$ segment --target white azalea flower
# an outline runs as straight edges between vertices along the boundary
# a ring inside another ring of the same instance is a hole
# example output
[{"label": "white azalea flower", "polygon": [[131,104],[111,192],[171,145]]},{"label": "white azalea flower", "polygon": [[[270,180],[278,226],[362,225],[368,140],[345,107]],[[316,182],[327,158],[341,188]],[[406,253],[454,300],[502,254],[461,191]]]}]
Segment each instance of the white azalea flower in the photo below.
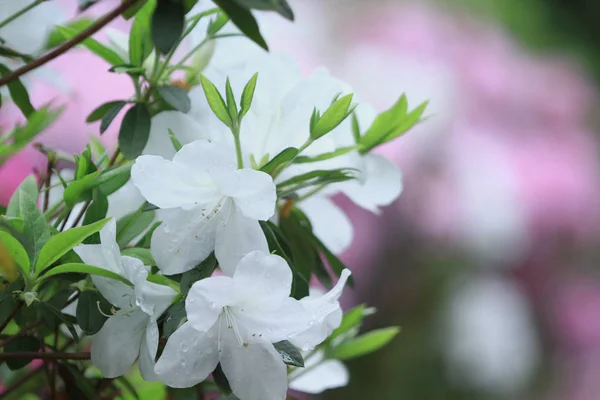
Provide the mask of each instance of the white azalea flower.
[{"label": "white azalea flower", "polygon": [[223,276],[213,277],[196,282],[190,290],[186,303],[188,321],[171,336],[155,369],[160,379],[171,387],[190,387],[204,380],[220,363],[234,394],[242,400],[280,400],[285,397],[287,386],[286,366],[272,344],[284,340],[293,340],[303,334],[302,341],[309,346],[315,346],[323,340],[321,328],[315,326],[322,325],[329,315],[339,309],[337,298],[349,275],[346,269],[334,290],[322,297],[304,301],[289,297],[292,281],[292,271],[281,257],[255,251],[245,256],[238,264],[232,277]]},{"label": "white azalea flower", "polygon": [[107,278],[92,276],[92,280],[99,291],[110,303],[120,309],[107,320],[99,332],[94,336],[91,348],[91,357],[93,362],[102,372],[105,377],[112,378],[125,374],[139,356],[139,366],[142,376],[147,380],[156,380],[154,369],[154,361],[158,346],[158,331],[157,320],[170,304],[176,293],[173,289],[147,281],[148,269],[139,259],[121,255],[116,240],[116,224],[114,218],[100,231],[101,245],[79,245],[74,250],[86,264],[106,269],[126,278],[135,285],[131,287],[121,282]]},{"label": "white azalea flower", "polygon": [[271,177],[266,173],[249,169],[237,169],[234,150],[225,145],[199,140],[186,145],[174,156],[172,161],[156,156],[145,155],[138,158],[131,171],[132,180],[149,202],[163,209],[163,223],[154,232],[151,243],[151,249],[159,268],[167,275],[185,272],[204,260],[214,250],[221,269],[231,276],[236,265],[242,256],[254,250],[268,251],[268,245],[257,220],[268,220],[274,214],[276,197],[275,188]]},{"label": "white azalea flower", "polygon": [[313,355],[305,359],[305,367],[294,370],[289,376],[289,388],[294,390],[311,394],[317,394],[329,389],[337,388],[346,386],[349,381],[349,372],[345,365],[339,360],[325,359],[323,351],[318,351]]}]

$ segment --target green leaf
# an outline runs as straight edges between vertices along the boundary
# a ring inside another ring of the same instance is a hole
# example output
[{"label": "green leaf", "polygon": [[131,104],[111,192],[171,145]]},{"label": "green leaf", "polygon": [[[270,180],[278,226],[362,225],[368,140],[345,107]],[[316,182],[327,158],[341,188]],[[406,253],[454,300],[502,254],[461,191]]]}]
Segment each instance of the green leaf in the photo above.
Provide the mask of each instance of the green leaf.
[{"label": "green leaf", "polygon": [[29,257],[26,250],[20,242],[8,232],[0,231],[0,245],[9,252],[8,253],[20,268],[28,275],[30,268],[30,262]]},{"label": "green leaf", "polygon": [[[73,21],[69,22],[64,26],[66,26],[71,29],[78,34],[82,32],[86,29],[90,27],[95,21],[92,19],[83,17]],[[62,33],[55,29],[49,34],[45,47],[47,49],[55,47],[61,44],[67,40]]]},{"label": "green leaf", "polygon": [[184,3],[177,1],[169,1],[163,0],[157,2],[156,8],[152,16],[151,29],[151,33],[152,39],[157,50],[164,54],[169,53],[179,41],[183,33],[185,25],[185,12]]},{"label": "green leaf", "polygon": [[366,315],[366,304],[361,304],[346,312],[343,317],[342,321],[339,327],[327,338],[327,342],[332,342],[336,338],[340,336],[345,334],[351,330],[357,328],[361,325],[363,319]]},{"label": "green leaf", "polygon": [[176,152],[179,152],[183,146],[182,145],[173,132],[170,128],[168,128],[169,136],[170,139],[174,149],[175,149]]},{"label": "green leaf", "polygon": [[253,9],[269,11],[274,11],[286,18],[293,21],[294,19],[294,15],[292,10],[286,0],[235,0],[238,4],[244,7],[249,9]]},{"label": "green leaf", "polygon": [[149,137],[151,124],[151,118],[148,109],[145,104],[139,103],[130,108],[125,115],[122,122],[119,133],[119,147],[124,156],[130,159],[134,159],[140,155],[145,147]]},{"label": "green leaf", "polygon": [[107,196],[111,194],[120,188],[129,180],[131,167],[134,163],[130,162],[117,167],[102,171],[98,171],[88,175],[81,179],[71,182],[65,190],[63,197],[67,206],[71,207],[76,203],[87,200],[91,200],[92,196],[92,189],[98,188]]},{"label": "green leaf", "polygon": [[389,343],[401,330],[397,327],[390,327],[372,331],[363,335],[347,341],[334,348],[330,355],[330,358],[342,360],[346,360],[368,354],[377,350]]},{"label": "green leaf", "polygon": [[296,367],[304,367],[304,360],[300,352],[290,341],[285,340],[272,344],[275,348],[280,354],[285,364]]},{"label": "green leaf", "polygon": [[90,113],[86,120],[87,123],[91,123],[103,119],[108,112],[116,106],[119,105],[118,111],[128,102],[121,100],[117,100],[115,101],[111,101],[103,104],[99,106]]},{"label": "green leaf", "polygon": [[178,86],[172,85],[166,86],[160,86],[157,88],[158,92],[163,99],[175,109],[184,113],[188,113],[191,108],[191,102],[189,98],[188,93],[184,88]]},{"label": "green leaf", "polygon": [[37,181],[34,175],[29,175],[20,185],[14,193],[9,202],[6,212],[6,216],[11,217],[18,217],[20,212],[20,198],[23,193],[25,193],[33,199],[38,199],[38,186]]},{"label": "green leaf", "polygon": [[353,174],[354,170],[347,168],[340,168],[342,169],[324,170],[317,170],[298,175],[282,182],[277,185],[278,189],[286,188],[290,186],[302,184],[314,185],[317,184],[326,184],[345,181],[355,179]]},{"label": "green leaf", "polygon": [[355,140],[355,143],[360,143],[361,137],[360,125],[358,119],[356,112],[352,112],[352,130],[353,136]]},{"label": "green leaf", "polygon": [[[80,43],[93,53],[100,57],[112,65],[116,65],[125,64],[125,60],[122,59],[116,52],[92,38],[88,37]],[[62,34],[64,38],[68,40],[72,39],[77,36],[79,32],[72,28],[67,26],[56,26],[56,29]]]},{"label": "green leaf", "polygon": [[400,136],[409,130],[421,120],[423,114],[427,108],[429,103],[425,101],[418,106],[413,110],[407,114],[405,119],[395,128],[395,130],[385,137],[385,142],[390,141]]},{"label": "green leaf", "polygon": [[229,382],[223,371],[221,366],[219,362],[216,368],[213,372],[212,375],[215,383],[222,393],[227,394],[231,394],[232,392]]},{"label": "green leaf", "polygon": [[200,77],[201,83],[205,93],[208,103],[210,107],[214,113],[223,123],[229,127],[233,127],[233,122],[229,114],[227,106],[223,98],[214,84],[202,75]]},{"label": "green leaf", "polygon": [[244,117],[247,113],[250,110],[257,83],[258,75],[257,71],[248,82],[244,88],[242,94],[240,105],[241,108],[240,113],[240,119]]},{"label": "green leaf", "polygon": [[[128,20],[137,14],[138,11],[146,4],[147,4],[148,0],[140,0],[132,6],[125,10],[122,14],[123,17]],[[155,0],[150,0],[151,2],[155,2]],[[121,2],[127,1],[125,0],[121,0]]]},{"label": "green leaf", "polygon": [[216,267],[217,261],[213,252],[206,259],[193,269],[182,274],[180,282],[180,286],[181,294],[185,296],[194,283],[200,280],[210,277]]},{"label": "green leaf", "polygon": [[[83,221],[83,225],[89,225],[101,220],[105,218],[108,210],[108,198],[100,189],[96,188],[92,190],[92,201],[86,211]],[[83,242],[85,244],[96,244],[100,243],[100,237],[98,233],[94,233],[86,238]]]},{"label": "green leaf", "polygon": [[353,94],[348,94],[335,101],[323,114],[314,125],[310,131],[310,135],[311,139],[315,140],[330,132],[342,123],[351,113],[350,109],[353,98]]},{"label": "green leaf", "polygon": [[[27,91],[25,87],[20,80],[19,78],[11,80],[7,85],[12,100],[17,106],[21,111],[25,117],[29,118],[35,111],[32,105]],[[0,75],[7,75],[12,72],[9,68],[2,64],[0,64]]]},{"label": "green leaf", "polygon": [[70,250],[83,242],[86,238],[95,233],[100,231],[110,219],[109,218],[98,221],[92,224],[74,228],[59,233],[47,241],[47,243],[42,247],[36,262],[35,267],[36,272],[39,273],[51,265]]},{"label": "green leaf", "polygon": [[[40,350],[41,344],[40,340],[32,336],[21,336],[14,339],[5,345],[3,349],[5,353],[32,352],[37,352]],[[24,367],[30,363],[33,359],[21,358],[16,359],[7,359],[6,362],[7,365],[10,370],[16,370]]]},{"label": "green leaf", "polygon": [[140,67],[152,52],[154,46],[152,41],[150,23],[151,17],[155,6],[155,2],[148,2],[142,7],[136,15],[131,28],[129,39],[129,62]]},{"label": "green leaf", "polygon": [[84,332],[88,335],[92,335],[98,332],[102,327],[107,319],[106,315],[110,315],[111,305],[98,292],[86,290],[80,293],[77,305],[76,312],[77,323]]},{"label": "green leaf", "polygon": [[229,20],[229,17],[225,14],[221,12],[222,13],[218,13],[217,17],[209,23],[209,25],[207,31],[207,35],[208,37],[216,35],[223,27]]},{"label": "green leaf", "polygon": [[128,102],[122,101],[117,101],[109,108],[105,112],[101,119],[100,128],[100,134],[104,133],[121,110]]},{"label": "green leaf", "polygon": [[50,303],[40,302],[39,304],[42,311],[42,317],[44,321],[49,328],[54,329],[58,326],[59,323],[63,323],[67,328],[75,341],[79,341],[79,337],[73,323],[76,321],[71,322],[72,316],[68,316],[64,314]]},{"label": "green leaf", "polygon": [[186,321],[187,317],[184,300],[172,305],[167,311],[162,327],[163,327],[162,334],[163,332],[163,337],[168,338]]},{"label": "green leaf", "polygon": [[74,273],[96,275],[116,280],[124,283],[129,286],[133,286],[132,283],[122,276],[102,268],[80,263],[68,263],[47,270],[40,276],[39,280],[43,281],[52,276],[70,273]]},{"label": "green leaf", "polygon": [[237,121],[238,117],[237,105],[236,102],[230,82],[229,78],[227,76],[226,83],[226,93],[227,107],[230,118],[233,121]]},{"label": "green leaf", "polygon": [[267,44],[261,34],[258,23],[250,11],[230,0],[214,0],[214,3],[226,13],[232,21],[240,30],[243,33],[261,47],[266,50],[268,50]]},{"label": "green leaf", "polygon": [[283,150],[267,163],[259,169],[267,173],[272,174],[276,171],[281,167],[286,165],[292,161],[296,157],[298,153],[298,149],[293,147],[289,147]]},{"label": "green leaf", "polygon": [[50,238],[50,229],[43,215],[37,207],[34,199],[30,197],[27,193],[23,192],[20,196],[20,200],[19,204],[24,223],[24,235],[27,243],[25,247],[30,251],[30,255],[31,265],[35,265],[38,255],[45,244]]},{"label": "green leaf", "polygon": [[142,212],[141,207],[139,210],[123,217],[117,221],[117,225],[116,240],[120,247],[123,247],[127,245],[146,230],[152,223],[154,219],[155,213],[154,211],[146,212]]},{"label": "green leaf", "polygon": [[309,163],[322,161],[337,157],[348,153],[354,150],[358,150],[356,146],[348,146],[350,147],[345,147],[337,149],[334,151],[325,153],[315,156],[311,157],[307,156],[299,156],[294,159],[294,163]]},{"label": "green leaf", "polygon": [[155,261],[151,252],[149,249],[141,248],[124,248],[121,253],[123,256],[127,256],[136,258],[140,260],[147,266],[156,266],[156,261]]}]

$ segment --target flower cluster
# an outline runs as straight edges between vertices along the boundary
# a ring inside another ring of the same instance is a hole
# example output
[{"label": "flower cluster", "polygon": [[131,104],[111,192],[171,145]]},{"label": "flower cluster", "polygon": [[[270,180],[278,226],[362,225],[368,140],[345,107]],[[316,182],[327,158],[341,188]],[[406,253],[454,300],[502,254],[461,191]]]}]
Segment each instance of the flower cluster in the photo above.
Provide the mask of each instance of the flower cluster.
[{"label": "flower cluster", "polygon": [[[91,360],[105,379],[126,375],[136,361],[143,379],[163,382],[171,388],[195,387],[211,377],[221,393],[232,393],[242,400],[283,400],[289,386],[312,393],[347,383],[348,373],[339,361],[359,356],[385,345],[398,331],[391,327],[357,337],[362,319],[371,312],[362,305],[343,315],[339,302],[344,286],[351,282],[350,273],[337,256],[351,245],[353,233],[350,220],[331,198],[343,194],[361,207],[375,213],[401,195],[403,181],[399,170],[383,157],[372,153],[373,149],[400,136],[421,120],[426,103],[410,110],[404,95],[387,111],[377,115],[369,105],[361,102],[351,88],[322,69],[303,79],[296,62],[284,54],[264,52],[264,40],[236,18],[239,29],[229,22],[229,7],[164,10],[179,3],[148,1],[136,14],[128,39],[112,31],[108,45],[89,38],[82,45],[112,64],[111,72],[128,75],[135,85],[135,97],[104,103],[89,115],[88,122],[101,121],[100,130],[105,131],[122,109],[126,109],[119,131],[119,150],[112,155],[96,141],[70,160],[75,169],[56,171],[60,155],[48,148],[48,173],[42,177],[42,193],[33,177],[26,179],[14,194],[1,220],[0,249],[8,249],[11,267],[22,272],[5,276],[19,318],[23,304],[43,315],[49,308],[75,339],[82,333],[91,337]],[[161,19],[183,12],[182,32],[161,31]],[[76,24],[56,28],[66,41],[78,35]],[[76,322],[62,307],[77,301]],[[37,124],[51,123],[50,112],[46,109]],[[311,286],[315,278],[330,291],[322,292]],[[63,302],[53,303],[61,290],[68,292]],[[13,89],[14,102],[23,109],[23,101]],[[286,16],[286,7],[276,10]],[[247,10],[245,16],[256,23]]]}]

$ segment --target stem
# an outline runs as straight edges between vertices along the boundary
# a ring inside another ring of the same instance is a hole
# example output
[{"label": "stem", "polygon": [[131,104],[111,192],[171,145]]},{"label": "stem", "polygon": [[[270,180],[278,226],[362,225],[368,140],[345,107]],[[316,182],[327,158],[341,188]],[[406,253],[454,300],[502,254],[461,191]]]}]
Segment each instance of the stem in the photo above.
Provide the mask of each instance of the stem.
[{"label": "stem", "polygon": [[235,120],[232,128],[232,132],[234,137],[236,153],[238,168],[238,169],[242,169],[243,167],[243,161],[241,145],[240,138],[240,131],[238,123]]},{"label": "stem", "polygon": [[87,201],[77,216],[71,227],[72,228],[77,226],[83,217],[89,206],[91,202],[92,201]]},{"label": "stem", "polygon": [[32,3],[19,11],[18,11],[4,20],[4,21],[0,22],[0,29],[7,25],[21,16],[39,5],[45,1],[46,0],[37,0]]},{"label": "stem", "polygon": [[138,2],[138,0],[127,0],[122,3],[112,11],[108,13],[94,24],[77,35],[72,39],[65,42],[49,52],[22,67],[17,69],[0,79],[0,87],[4,86],[14,80],[27,73],[45,64],[66,52],[97,32],[116,18],[126,10]]},{"label": "stem", "polygon": [[52,353],[34,352],[16,352],[12,353],[4,353],[0,354],[0,361],[4,360],[13,359],[18,359],[25,358],[30,359],[53,360],[90,360],[91,355],[89,352],[75,353],[66,353],[56,352]]},{"label": "stem", "polygon": [[44,193],[43,212],[47,212],[49,205],[49,198],[50,190],[49,190],[51,179],[52,172],[53,168],[53,164],[50,158],[49,158],[47,163],[47,167],[45,181],[44,186],[45,184],[46,189]]}]

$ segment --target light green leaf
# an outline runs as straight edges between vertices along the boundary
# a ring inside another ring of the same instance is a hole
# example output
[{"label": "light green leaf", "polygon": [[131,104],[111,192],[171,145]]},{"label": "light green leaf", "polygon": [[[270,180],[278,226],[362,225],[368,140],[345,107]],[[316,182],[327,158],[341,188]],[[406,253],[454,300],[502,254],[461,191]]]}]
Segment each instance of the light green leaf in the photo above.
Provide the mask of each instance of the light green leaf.
[{"label": "light green leaf", "polygon": [[92,224],[74,228],[59,233],[47,241],[40,251],[35,267],[36,272],[39,273],[56,261],[65,254],[76,246],[82,243],[86,238],[95,233],[100,231],[110,219],[106,218]]},{"label": "light green leaf", "polygon": [[294,159],[294,163],[309,163],[327,160],[333,158],[346,154],[354,150],[358,150],[356,146],[348,146],[350,147],[345,147],[337,149],[334,151],[310,157],[308,156],[299,156]]},{"label": "light green leaf", "polygon": [[257,83],[258,73],[255,73],[245,86],[242,95],[240,105],[241,108],[240,113],[240,119],[244,117],[247,113],[250,110]]},{"label": "light green leaf", "polygon": [[363,335],[347,341],[334,348],[330,355],[330,358],[342,360],[346,360],[371,353],[379,349],[387,344],[400,332],[400,328],[396,327],[390,327],[372,331]]},{"label": "light green leaf", "polygon": [[184,113],[188,113],[191,108],[191,102],[189,98],[188,93],[184,88],[178,86],[172,85],[166,86],[160,86],[157,88],[158,92],[163,99],[175,109]]},{"label": "light green leaf", "polygon": [[270,174],[274,173],[277,169],[287,163],[291,162],[296,157],[298,153],[298,149],[293,147],[289,147],[284,149],[271,160],[259,169],[262,171]]},{"label": "light green leaf", "polygon": [[352,329],[356,328],[360,326],[365,315],[366,304],[362,304],[355,307],[345,313],[343,317],[342,321],[339,327],[327,338],[327,342],[332,342],[336,338],[346,333]]},{"label": "light green leaf", "polygon": [[[26,118],[29,118],[35,111],[32,105],[27,91],[24,85],[21,83],[20,79],[13,79],[7,84],[10,95],[12,100],[17,106],[21,111]],[[7,75],[12,72],[9,68],[2,64],[0,64],[0,75]]]},{"label": "light green leaf", "polygon": [[124,283],[129,286],[133,286],[132,283],[122,276],[111,271],[102,268],[80,263],[68,263],[47,270],[39,277],[39,281],[43,281],[50,277],[62,274],[73,273],[87,274],[100,276],[116,280]]},{"label": "light green leaf", "polygon": [[150,20],[155,6],[155,2],[148,2],[137,12],[133,23],[131,29],[129,40],[129,62],[140,67],[152,52],[154,47],[151,36]]},{"label": "light green leaf", "polygon": [[233,122],[230,116],[225,102],[215,85],[202,75],[200,77],[201,83],[203,88],[209,105],[215,114],[223,123],[229,127],[233,127]]},{"label": "light green leaf", "polygon": [[4,231],[0,231],[0,243],[12,258],[19,266],[23,271],[28,274],[30,269],[30,261],[27,252],[20,242],[13,236],[9,233]]},{"label": "light green leaf", "polygon": [[227,102],[226,103],[228,111],[230,118],[232,121],[236,121],[238,118],[238,114],[236,101],[233,92],[230,82],[229,78],[227,78],[226,81],[226,98]]},{"label": "light green leaf", "polygon": [[125,184],[129,180],[131,167],[134,163],[130,162],[117,167],[102,171],[97,171],[84,177],[80,180],[71,182],[66,189],[63,196],[66,204],[70,207],[79,202],[87,200],[91,200],[92,189],[99,188],[107,196],[113,193]]},{"label": "light green leaf", "polygon": [[349,116],[351,112],[350,108],[353,100],[353,94],[349,94],[336,100],[321,116],[311,129],[310,134],[311,139],[315,140],[330,132],[338,126]]},{"label": "light green leaf", "polygon": [[[118,65],[126,63],[116,52],[92,38],[88,37],[80,43],[93,53],[100,57],[112,65]],[[62,34],[64,38],[69,40],[77,36],[79,32],[71,27],[65,26],[56,26],[56,29]]]},{"label": "light green leaf", "polygon": [[38,195],[38,185],[36,179],[33,175],[29,175],[20,185],[14,193],[9,202],[6,212],[6,216],[11,217],[17,218],[19,216],[20,204],[20,198],[22,193],[26,193],[27,195],[33,199],[37,199]]},{"label": "light green leaf", "polygon": [[155,213],[154,211],[146,212],[142,212],[141,207],[139,210],[122,218],[117,221],[117,225],[116,240],[120,247],[124,247],[141,234],[151,225],[154,219]]},{"label": "light green leaf", "polygon": [[121,100],[117,100],[115,101],[111,101],[103,104],[99,106],[90,113],[86,120],[87,123],[91,123],[103,119],[108,112],[116,106],[119,106],[119,110],[128,102]]},{"label": "light green leaf", "polygon": [[179,152],[183,146],[182,145],[173,132],[170,128],[168,128],[169,136],[174,149],[175,149],[176,152]]}]

